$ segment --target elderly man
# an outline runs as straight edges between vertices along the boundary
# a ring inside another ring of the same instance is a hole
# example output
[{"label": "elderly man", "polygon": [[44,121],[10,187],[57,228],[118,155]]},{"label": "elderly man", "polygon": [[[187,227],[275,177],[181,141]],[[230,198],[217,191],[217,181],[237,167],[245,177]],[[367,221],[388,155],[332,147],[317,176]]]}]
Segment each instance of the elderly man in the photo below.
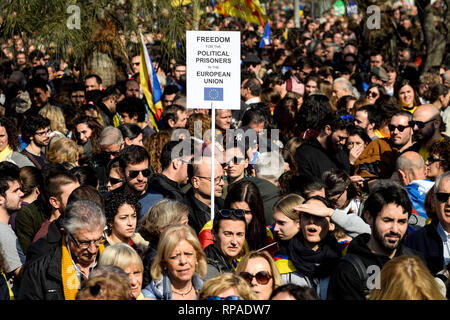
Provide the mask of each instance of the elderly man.
[{"label": "elderly man", "polygon": [[420,105],[414,112],[412,119],[409,123],[409,125],[413,130],[413,134],[415,142],[411,149],[411,150],[419,153],[422,157],[425,162],[430,155],[429,151],[434,142],[445,140],[450,140],[449,136],[442,135],[441,132],[445,130],[445,124],[444,124],[439,110],[431,104]]},{"label": "elderly man", "polygon": [[[194,163],[188,167],[188,175],[192,188],[186,193],[186,201],[190,207],[189,224],[196,232],[198,234],[206,223],[211,220],[211,157],[202,157],[200,160],[192,162]],[[223,168],[217,160],[213,162],[215,166],[214,171],[215,176],[214,181],[214,205],[215,214],[217,214],[219,210],[223,208],[223,199],[221,198],[224,185]]]},{"label": "elderly man", "polygon": [[333,89],[332,93],[333,97],[335,97],[337,102],[341,97],[346,96],[348,95],[353,96],[354,96],[359,99],[359,94],[358,94],[356,89],[354,88],[349,80],[345,78],[338,78],[334,80],[333,85]]},{"label": "elderly man", "polygon": [[69,205],[66,209],[63,221],[63,235],[61,243],[42,258],[35,260],[24,266],[21,288],[18,299],[45,300],[74,300],[79,289],[82,281],[88,278],[91,271],[96,267],[99,256],[103,249],[103,232],[106,222],[102,208],[93,201],[85,200],[79,200]]},{"label": "elderly man", "polygon": [[[427,178],[425,164],[421,156],[416,152],[412,151],[408,151],[399,156],[396,162],[396,169],[400,176],[401,182],[405,187],[408,192],[409,197],[413,205],[413,213],[415,214],[418,221],[410,221],[410,225],[414,225],[416,229],[424,226],[427,214],[424,208],[425,198],[428,191],[433,187],[434,183]],[[410,231],[414,231],[411,228]]]},{"label": "elderly man", "polygon": [[444,268],[450,261],[450,239],[449,235],[450,231],[450,202],[449,198],[450,194],[450,171],[447,171],[439,177],[436,181],[433,197],[433,201],[436,209],[436,216],[431,223],[427,225],[422,229],[415,232],[405,240],[405,245],[420,252],[424,257],[428,267],[434,275]]}]

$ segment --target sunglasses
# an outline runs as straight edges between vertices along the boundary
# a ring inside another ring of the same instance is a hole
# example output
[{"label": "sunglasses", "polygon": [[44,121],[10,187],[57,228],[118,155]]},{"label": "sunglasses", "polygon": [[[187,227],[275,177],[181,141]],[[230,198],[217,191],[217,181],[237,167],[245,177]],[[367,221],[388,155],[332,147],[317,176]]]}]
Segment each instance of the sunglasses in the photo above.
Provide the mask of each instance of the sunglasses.
[{"label": "sunglasses", "polygon": [[437,193],[436,194],[436,198],[438,201],[443,203],[448,201],[449,197],[450,197],[450,193],[439,192]]},{"label": "sunglasses", "polygon": [[109,182],[112,184],[110,185],[114,185],[122,182],[122,180],[120,179],[110,177],[109,180]]},{"label": "sunglasses", "polygon": [[209,296],[205,299],[208,300],[243,300],[238,296],[231,296],[223,297],[213,296]]},{"label": "sunglasses", "polygon": [[262,271],[258,272],[254,275],[248,272],[241,272],[240,275],[249,285],[253,280],[254,277],[259,285],[266,285],[270,280],[273,277],[266,271]]},{"label": "sunglasses", "polygon": [[151,173],[150,169],[145,169],[143,170],[130,170],[128,174],[129,178],[133,179],[137,177],[141,172],[144,177],[148,177]]},{"label": "sunglasses", "polygon": [[373,91],[369,91],[371,92],[368,92],[368,96],[371,97],[376,97],[379,95],[375,92]]},{"label": "sunglasses", "polygon": [[403,132],[406,128],[411,127],[408,125],[406,126],[402,125],[394,126],[396,125],[389,124],[388,127],[390,131],[390,132],[394,132],[396,128],[399,132]]},{"label": "sunglasses", "polygon": [[421,129],[425,127],[425,125],[429,123],[430,122],[434,121],[436,119],[432,119],[425,122],[421,121],[416,121],[412,120],[408,122],[409,126],[412,128],[413,128],[417,125],[418,128]]},{"label": "sunglasses", "polygon": [[228,161],[223,164],[228,165],[232,163],[235,165],[237,165],[241,163],[241,162],[245,160],[245,158],[233,156],[235,157],[232,158]]},{"label": "sunglasses", "polygon": [[251,213],[251,211],[250,210],[236,209],[223,209],[219,211],[219,215],[224,218],[229,218],[233,215],[239,218],[241,218],[245,217],[245,213]]}]

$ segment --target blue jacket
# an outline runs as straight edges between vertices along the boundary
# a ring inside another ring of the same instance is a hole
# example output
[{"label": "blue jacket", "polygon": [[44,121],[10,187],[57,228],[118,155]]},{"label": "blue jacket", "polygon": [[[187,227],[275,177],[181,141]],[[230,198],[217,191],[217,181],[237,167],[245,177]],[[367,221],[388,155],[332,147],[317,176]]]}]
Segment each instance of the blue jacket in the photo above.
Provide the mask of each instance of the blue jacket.
[{"label": "blue jacket", "polygon": [[[141,291],[145,298],[149,298],[152,300],[172,300],[172,295],[171,284],[170,279],[167,273],[168,272],[164,272],[162,277],[157,280],[154,279]],[[195,272],[192,278],[192,281],[194,288],[197,292],[201,289],[203,285],[203,281]]]},{"label": "blue jacket", "polygon": [[441,238],[438,233],[437,228],[439,222],[436,218],[431,223],[420,229],[416,231],[412,234],[406,238],[404,244],[408,247],[417,251],[421,253],[424,257],[428,267],[433,275],[435,275],[444,268],[443,243]]}]

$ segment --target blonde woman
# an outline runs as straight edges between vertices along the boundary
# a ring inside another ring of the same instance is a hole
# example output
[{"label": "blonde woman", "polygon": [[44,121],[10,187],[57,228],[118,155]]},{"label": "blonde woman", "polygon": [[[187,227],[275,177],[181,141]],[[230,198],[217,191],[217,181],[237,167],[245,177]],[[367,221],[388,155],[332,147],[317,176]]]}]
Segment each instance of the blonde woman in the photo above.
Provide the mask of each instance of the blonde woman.
[{"label": "blonde woman", "polygon": [[258,300],[268,300],[275,289],[283,284],[281,276],[273,259],[266,251],[251,251],[246,254],[238,264],[235,272],[244,279],[249,284],[251,289],[256,295]]},{"label": "blonde woman", "polygon": [[153,300],[198,300],[198,292],[202,289],[203,283],[203,279],[206,274],[207,268],[205,255],[195,232],[191,227],[184,225],[177,225],[167,228],[162,234],[158,246],[157,255],[152,265],[151,270],[152,282],[142,290],[144,296]]},{"label": "blonde woman", "polygon": [[131,287],[131,293],[134,299],[139,300],[143,300],[145,299],[141,291],[142,290],[143,268],[143,264],[141,259],[137,252],[129,245],[125,243],[117,243],[113,245],[105,248],[99,260],[99,266],[113,265],[123,269],[128,275]]},{"label": "blonde woman", "polygon": [[49,136],[50,142],[55,141],[59,138],[67,136],[68,130],[66,126],[65,117],[61,107],[56,106],[52,105],[48,105],[39,110],[39,114],[50,120],[50,126],[51,132]]},{"label": "blonde woman", "polygon": [[199,300],[256,300],[257,298],[255,293],[251,289],[246,281],[241,277],[233,273],[229,272],[220,275],[216,277],[210,279],[205,282],[203,287],[199,294]]},{"label": "blonde woman", "polygon": [[73,164],[74,166],[78,166],[78,161],[82,155],[84,149],[74,141],[70,139],[63,137],[52,143],[51,144],[48,152],[47,153],[47,158],[49,162],[54,163],[58,163],[67,162]]},{"label": "blonde woman", "polygon": [[144,266],[144,287],[150,283],[151,279],[150,268],[157,254],[158,245],[161,233],[167,228],[172,225],[181,224],[187,225],[188,223],[189,207],[181,202],[169,199],[164,199],[159,201],[154,205],[152,207],[148,213],[142,221],[138,232],[145,240],[149,242],[149,246],[144,254],[143,260]]},{"label": "blonde woman", "polygon": [[405,255],[394,258],[386,263],[381,270],[380,275],[379,287],[371,290],[368,296],[368,300],[446,300],[441,291],[438,283],[421,259],[416,256],[410,256]]}]

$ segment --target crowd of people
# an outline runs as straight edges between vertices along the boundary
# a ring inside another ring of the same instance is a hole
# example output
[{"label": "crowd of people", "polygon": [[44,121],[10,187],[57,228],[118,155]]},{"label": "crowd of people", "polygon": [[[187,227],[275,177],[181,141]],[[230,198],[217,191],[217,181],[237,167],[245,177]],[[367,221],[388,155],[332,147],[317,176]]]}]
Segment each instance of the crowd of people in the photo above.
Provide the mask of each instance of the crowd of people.
[{"label": "crowd of people", "polygon": [[[99,74],[84,74],[76,62],[53,57],[51,48],[41,50],[18,35],[11,39],[0,39],[0,299],[5,300],[357,300],[447,300],[449,293],[450,263],[450,55],[447,50],[441,64],[424,71],[423,30],[417,30],[417,13],[411,8],[395,7],[393,18],[400,32],[396,38],[399,61],[391,61],[377,48],[361,50],[361,35],[349,27],[348,18],[327,10],[320,19],[312,19],[305,8],[300,29],[295,27],[288,9],[270,7],[272,26],[271,45],[258,46],[264,29],[236,18],[213,15],[211,30],[241,30],[241,110],[217,109],[212,120],[210,110],[186,108],[186,60],[173,60],[166,70],[162,64],[154,63],[162,91],[163,114],[154,113],[142,91],[139,74],[141,59],[138,51],[130,51],[129,78],[107,86]],[[148,44],[154,62],[160,61],[151,49],[153,44]],[[216,131],[210,131],[214,120]]]}]

